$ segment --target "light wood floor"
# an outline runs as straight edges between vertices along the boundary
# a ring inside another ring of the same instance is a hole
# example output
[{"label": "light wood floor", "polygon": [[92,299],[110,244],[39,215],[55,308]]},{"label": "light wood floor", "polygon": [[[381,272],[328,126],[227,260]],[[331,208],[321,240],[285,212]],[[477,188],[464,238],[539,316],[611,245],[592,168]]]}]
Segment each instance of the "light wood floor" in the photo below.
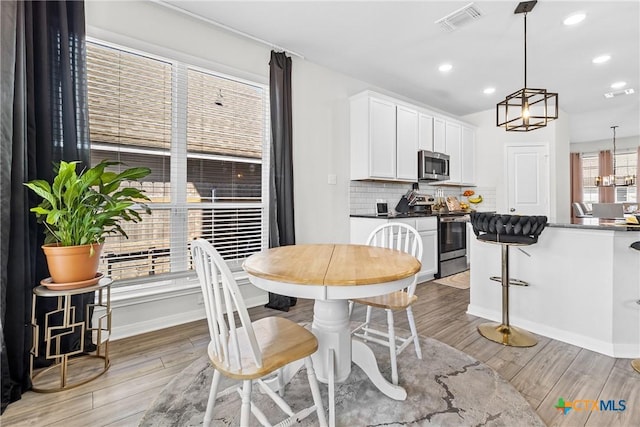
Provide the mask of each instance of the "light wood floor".
[{"label": "light wood floor", "polygon": [[[629,359],[616,359],[543,337],[539,337],[539,343],[531,348],[512,348],[493,343],[479,336],[475,327],[484,320],[465,314],[470,292],[429,282],[418,286],[419,299],[414,309],[419,333],[442,341],[474,357],[492,367],[519,390],[548,425],[577,426],[593,426],[640,425],[640,375],[631,369]],[[101,377],[87,384],[65,392],[44,394],[29,392],[24,394],[21,400],[10,405],[0,420],[2,426],[22,425],[43,426],[136,426],[147,408],[171,379],[194,360],[204,354],[208,338],[205,321],[200,321],[111,343],[111,368]],[[626,400],[626,412],[572,412],[564,416],[553,407],[560,396],[568,401],[576,399],[603,400]],[[301,300],[288,314],[262,308],[254,308],[249,311],[253,320],[270,315],[282,315],[297,321],[310,321],[312,317],[312,301]],[[397,315],[396,326],[407,328],[405,315]]]}]

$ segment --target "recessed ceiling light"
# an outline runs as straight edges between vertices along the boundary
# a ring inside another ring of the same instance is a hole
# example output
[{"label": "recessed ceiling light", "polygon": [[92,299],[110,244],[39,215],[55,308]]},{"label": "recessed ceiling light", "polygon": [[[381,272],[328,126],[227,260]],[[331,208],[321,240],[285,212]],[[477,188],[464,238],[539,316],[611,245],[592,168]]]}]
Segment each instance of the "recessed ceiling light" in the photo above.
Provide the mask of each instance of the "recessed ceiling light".
[{"label": "recessed ceiling light", "polygon": [[626,82],[622,81],[620,81],[612,84],[611,87],[613,89],[619,89],[624,87],[625,85],[626,87]]},{"label": "recessed ceiling light", "polygon": [[447,63],[440,65],[438,69],[442,72],[449,72],[453,68],[451,64]]},{"label": "recessed ceiling light", "polygon": [[592,62],[595,64],[599,64],[604,63],[610,60],[612,56],[608,55],[602,55],[594,58],[593,58]]},{"label": "recessed ceiling light", "polygon": [[584,20],[586,16],[584,13],[575,13],[566,18],[563,22],[565,26],[566,25],[569,26],[577,24]]},{"label": "recessed ceiling light", "polygon": [[493,87],[488,87],[483,90],[484,95],[485,94],[493,94],[495,92],[495,88]]}]

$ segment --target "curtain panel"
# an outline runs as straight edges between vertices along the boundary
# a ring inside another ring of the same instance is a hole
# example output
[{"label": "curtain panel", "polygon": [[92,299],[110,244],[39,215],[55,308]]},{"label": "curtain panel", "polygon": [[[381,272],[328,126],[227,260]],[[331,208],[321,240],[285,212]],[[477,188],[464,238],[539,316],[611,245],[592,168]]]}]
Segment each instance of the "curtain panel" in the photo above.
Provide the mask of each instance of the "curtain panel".
[{"label": "curtain panel", "polygon": [[[582,161],[580,153],[570,153],[570,177],[571,199],[571,203],[583,201],[583,178]],[[572,208],[572,210],[572,216],[576,216]]]},{"label": "curtain panel", "polygon": [[[44,240],[43,229],[29,209],[39,203],[39,199],[22,184],[28,180],[43,179],[51,182],[53,163],[62,160],[81,160],[85,166],[90,164],[87,120],[84,3],[80,1],[62,2],[2,1],[2,88],[0,202],[2,209],[0,236],[1,287],[2,385],[2,413],[10,402],[20,399],[22,393],[31,387],[29,376],[29,354],[32,343],[31,310],[32,290],[48,273],[44,256],[40,247]],[[93,299],[91,293],[75,300],[77,316],[82,316],[85,302]],[[69,338],[68,345],[78,346],[80,336]],[[39,309],[48,310],[47,306],[39,302]],[[46,297],[43,301],[54,300]]]},{"label": "curtain panel", "polygon": [[[271,51],[270,68],[270,87],[271,136],[270,165],[269,235],[269,247],[275,247],[295,244],[294,201],[293,158],[292,125],[292,106],[291,83],[292,61],[284,52],[278,52]],[[286,311],[297,302],[296,298],[269,293],[269,303],[265,307]]]},{"label": "curtain panel", "polygon": [[[613,156],[611,150],[604,150],[599,152],[599,176],[603,177],[608,175],[613,174]],[[614,203],[615,199],[614,187],[605,187],[601,186],[599,189],[599,203]]]}]

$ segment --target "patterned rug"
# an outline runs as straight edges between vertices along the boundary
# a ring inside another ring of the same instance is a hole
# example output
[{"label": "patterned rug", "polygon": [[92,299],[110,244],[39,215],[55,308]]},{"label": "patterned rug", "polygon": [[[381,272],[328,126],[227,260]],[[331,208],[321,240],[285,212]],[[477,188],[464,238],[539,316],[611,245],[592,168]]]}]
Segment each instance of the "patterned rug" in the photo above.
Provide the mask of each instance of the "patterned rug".
[{"label": "patterned rug", "polygon": [[[359,368],[354,365],[347,382],[336,385],[336,426],[343,426],[486,426],[544,426],[543,422],[516,389],[489,367],[469,356],[434,339],[421,337],[423,360],[416,359],[413,347],[408,347],[398,358],[400,384],[407,390],[408,396],[405,401],[394,401],[378,391]],[[204,355],[189,366],[168,384],[143,417],[140,426],[191,426],[202,425],[213,370],[209,364],[208,357]],[[213,426],[239,426],[240,398],[236,392],[216,400]],[[285,398],[295,411],[310,405],[311,397],[306,375],[303,368],[287,386]],[[286,417],[267,397],[260,394],[254,386],[253,399],[274,425]],[[390,378],[389,354],[387,348],[371,343],[384,376]],[[314,426],[318,424],[317,417],[313,413],[297,426]],[[325,410],[328,414],[326,385],[320,384]],[[219,391],[234,383],[223,377]],[[259,425],[254,417],[252,425]]]},{"label": "patterned rug", "polygon": [[436,283],[460,289],[470,289],[470,270],[467,270],[460,273],[434,280],[433,282]]}]

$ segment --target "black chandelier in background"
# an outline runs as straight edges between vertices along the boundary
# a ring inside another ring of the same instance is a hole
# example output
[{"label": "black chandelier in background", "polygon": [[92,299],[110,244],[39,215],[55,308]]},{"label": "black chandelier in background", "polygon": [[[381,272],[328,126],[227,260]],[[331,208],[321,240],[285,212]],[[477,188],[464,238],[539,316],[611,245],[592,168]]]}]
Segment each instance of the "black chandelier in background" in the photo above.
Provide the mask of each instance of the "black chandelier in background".
[{"label": "black chandelier in background", "polygon": [[548,122],[558,118],[558,94],[549,92],[545,89],[536,89],[527,87],[527,62],[526,25],[527,13],[531,11],[537,2],[537,0],[520,2],[514,12],[515,14],[524,13],[524,87],[521,89],[509,95],[502,101],[497,104],[496,115],[496,122],[498,127],[503,127],[508,131],[517,131],[524,132],[534,130],[546,126]]},{"label": "black chandelier in background", "polygon": [[597,176],[595,179],[595,185],[599,187],[608,187],[629,186],[635,184],[635,176],[633,175],[616,176],[616,128],[619,126],[615,126],[610,126],[613,130],[613,169],[611,174],[604,176]]}]

